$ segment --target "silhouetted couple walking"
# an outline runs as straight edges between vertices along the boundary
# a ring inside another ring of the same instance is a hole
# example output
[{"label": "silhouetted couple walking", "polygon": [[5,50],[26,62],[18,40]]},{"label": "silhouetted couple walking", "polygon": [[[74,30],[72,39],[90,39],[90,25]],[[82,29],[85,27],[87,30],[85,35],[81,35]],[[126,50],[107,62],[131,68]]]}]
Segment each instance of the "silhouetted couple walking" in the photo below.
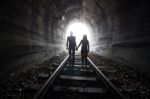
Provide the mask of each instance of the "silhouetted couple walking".
[{"label": "silhouetted couple walking", "polygon": [[82,66],[85,65],[86,67],[87,63],[87,56],[90,48],[88,38],[87,40],[87,35],[83,35],[83,38],[80,42],[78,46],[76,44],[76,39],[74,35],[73,37],[73,31],[72,33],[71,31],[70,36],[67,37],[67,42],[66,46],[69,51],[70,60],[73,60],[74,62],[75,56],[75,48],[77,51],[81,44],[81,54]]}]

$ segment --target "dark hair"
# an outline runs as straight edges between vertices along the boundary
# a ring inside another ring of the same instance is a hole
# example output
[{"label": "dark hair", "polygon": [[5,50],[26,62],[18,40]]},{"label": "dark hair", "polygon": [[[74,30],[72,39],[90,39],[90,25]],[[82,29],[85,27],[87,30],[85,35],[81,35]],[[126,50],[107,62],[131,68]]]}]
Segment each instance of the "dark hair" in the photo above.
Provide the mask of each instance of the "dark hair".
[{"label": "dark hair", "polygon": [[87,40],[87,35],[85,35],[87,34],[83,35],[83,40]]}]

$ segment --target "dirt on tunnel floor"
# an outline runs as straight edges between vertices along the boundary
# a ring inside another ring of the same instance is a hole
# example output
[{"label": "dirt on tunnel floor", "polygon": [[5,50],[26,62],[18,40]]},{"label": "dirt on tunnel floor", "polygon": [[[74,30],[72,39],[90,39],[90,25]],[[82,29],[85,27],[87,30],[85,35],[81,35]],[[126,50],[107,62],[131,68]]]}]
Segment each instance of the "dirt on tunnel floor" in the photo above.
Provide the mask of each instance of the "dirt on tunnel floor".
[{"label": "dirt on tunnel floor", "polygon": [[143,73],[138,70],[126,65],[127,64],[120,63],[104,57],[93,53],[90,53],[89,56],[91,59],[99,69],[103,72],[106,77],[108,77],[111,82],[119,89],[121,93],[128,97],[130,99],[150,99],[150,88],[149,81],[150,83],[149,77],[148,77]]}]

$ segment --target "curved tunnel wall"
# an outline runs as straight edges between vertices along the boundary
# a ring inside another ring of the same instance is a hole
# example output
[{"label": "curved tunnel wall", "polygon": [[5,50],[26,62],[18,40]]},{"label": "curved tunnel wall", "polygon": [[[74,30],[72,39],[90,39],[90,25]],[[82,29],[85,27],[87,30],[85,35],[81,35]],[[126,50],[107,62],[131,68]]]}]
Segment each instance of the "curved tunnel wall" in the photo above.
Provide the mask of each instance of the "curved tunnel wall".
[{"label": "curved tunnel wall", "polygon": [[[48,58],[56,54],[60,53],[61,49],[65,49],[60,45],[65,41],[61,40],[63,39],[63,34],[59,32],[61,28],[58,28],[59,18],[55,17],[59,15],[59,10],[55,8],[55,5],[50,5],[49,6],[50,2],[46,0],[2,0],[0,4],[0,34],[0,78],[3,77],[10,75],[8,74],[10,73],[20,69],[21,68],[27,68],[32,66],[30,65],[34,65],[42,62]],[[57,30],[54,28],[57,28],[58,26]]]},{"label": "curved tunnel wall", "polygon": [[[95,51],[99,54],[107,57],[124,63],[149,74],[150,66],[150,61],[149,63],[150,55],[150,49],[149,45],[150,41],[150,28],[149,30],[150,22],[149,18],[150,16],[150,8],[147,0],[138,0],[140,1],[132,0],[134,1],[126,0],[97,0],[82,0],[86,2],[85,9],[89,9],[84,11],[86,12],[87,11],[92,15],[92,18],[88,18],[92,20],[93,17],[94,21],[95,22],[90,22],[94,25],[95,29],[94,35],[95,45],[94,43]],[[83,16],[91,16],[86,14]]]},{"label": "curved tunnel wall", "polygon": [[[0,41],[1,45],[0,50],[1,59],[0,68],[0,78],[4,77],[10,73],[25,67],[25,68],[30,67],[31,64],[37,64],[43,61],[57,53],[61,52],[64,48],[65,38],[64,26],[68,23],[75,18],[79,18],[83,19],[93,27],[93,40],[96,42],[92,45],[95,52],[99,54],[125,63],[141,70],[145,72],[149,71],[150,48],[149,47],[150,38],[149,29],[150,24],[149,17],[150,10],[147,0],[132,1],[128,0],[80,0],[72,0],[72,3],[67,0],[62,1],[56,0],[6,0],[0,2],[0,29]],[[62,21],[62,17],[63,15],[66,19]]]},{"label": "curved tunnel wall", "polygon": [[141,70],[150,74],[149,72],[150,68],[150,60],[149,62],[150,56],[150,28],[149,30],[150,22],[149,18],[150,16],[150,8],[148,2],[145,0],[138,0],[140,1],[132,0],[134,1],[126,0],[127,1],[120,0],[119,3],[120,7],[119,5],[118,13],[116,15],[116,19],[113,20],[119,21],[118,22],[117,29],[114,30],[113,35],[112,46],[111,55],[113,59],[116,59],[126,63],[127,64],[135,67],[136,68]]},{"label": "curved tunnel wall", "polygon": [[132,0],[134,1],[126,0],[116,0],[112,2],[111,0],[109,1],[104,1],[103,6],[105,11],[104,11],[106,19],[99,22],[97,26],[98,32],[96,37],[98,37],[98,44],[96,44],[99,48],[97,49],[97,53],[105,56],[118,61],[122,62],[131,66],[135,66],[133,67],[149,74],[150,66],[150,60],[149,62],[150,56],[150,46],[149,48],[150,42],[150,28],[149,30],[150,22],[149,18],[150,16],[150,8],[147,0],[138,0],[140,1]]}]

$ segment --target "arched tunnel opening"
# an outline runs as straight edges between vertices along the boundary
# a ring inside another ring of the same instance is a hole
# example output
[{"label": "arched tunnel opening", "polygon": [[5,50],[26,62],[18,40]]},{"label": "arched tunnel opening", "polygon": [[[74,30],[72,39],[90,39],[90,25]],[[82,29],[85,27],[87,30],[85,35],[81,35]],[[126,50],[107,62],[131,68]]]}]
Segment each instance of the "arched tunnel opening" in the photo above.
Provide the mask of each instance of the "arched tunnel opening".
[{"label": "arched tunnel opening", "polygon": [[82,22],[72,22],[69,24],[68,25],[66,28],[66,33],[65,31],[66,35],[66,40],[67,38],[70,34],[70,32],[74,32],[73,33],[76,38],[76,43],[79,44],[83,37],[83,35],[87,35],[87,37],[89,40],[90,43],[91,41],[92,37],[91,39],[92,31],[91,33],[92,29],[90,28],[91,27]]},{"label": "arched tunnel opening", "polygon": [[[150,66],[150,46],[149,48],[150,40],[150,28],[149,30],[150,22],[149,18],[150,16],[150,9],[149,4],[147,0],[107,0],[2,0],[0,3],[0,68],[0,79],[4,82],[8,80],[10,76],[18,75],[23,72],[32,68],[40,66],[51,59],[53,60],[61,54],[68,53],[66,49],[67,36],[73,31],[73,35],[76,36],[76,40],[78,45],[84,34],[86,34],[90,43],[90,53],[91,53],[97,56],[103,57],[107,60],[111,60],[123,65],[117,68],[123,68],[125,72],[129,70],[123,66],[125,65],[135,70],[145,81],[150,81],[150,72],[149,74]],[[147,99],[148,95],[143,98]],[[99,62],[102,62],[95,57]],[[149,84],[145,86],[147,86],[150,88]],[[0,94],[2,93],[0,88]],[[112,63],[114,65],[118,64]]]}]

